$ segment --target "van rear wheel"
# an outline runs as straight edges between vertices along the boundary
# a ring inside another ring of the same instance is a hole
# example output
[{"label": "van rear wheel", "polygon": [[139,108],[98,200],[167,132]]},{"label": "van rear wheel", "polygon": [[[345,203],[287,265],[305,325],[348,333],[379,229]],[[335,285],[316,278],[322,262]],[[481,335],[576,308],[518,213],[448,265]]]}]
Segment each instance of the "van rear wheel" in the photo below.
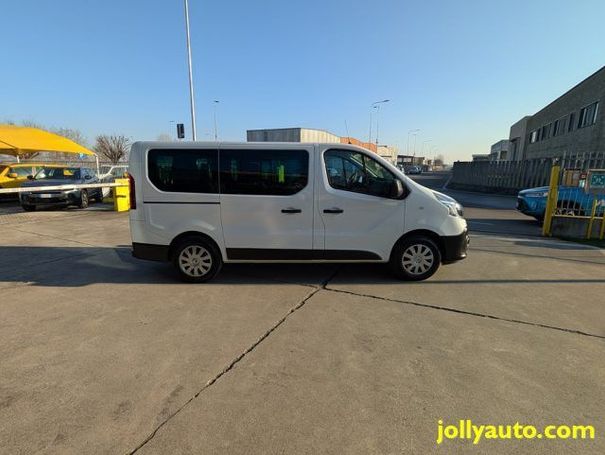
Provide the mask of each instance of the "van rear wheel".
[{"label": "van rear wheel", "polygon": [[439,267],[441,262],[441,254],[439,248],[432,239],[422,236],[415,236],[404,240],[395,246],[391,255],[390,264],[391,268],[398,278],[411,281],[419,281],[427,279],[433,275]]},{"label": "van rear wheel", "polygon": [[178,243],[174,249],[173,259],[173,263],[183,281],[197,283],[208,281],[218,274],[222,266],[222,259],[220,253],[213,244],[202,237],[187,237]]}]

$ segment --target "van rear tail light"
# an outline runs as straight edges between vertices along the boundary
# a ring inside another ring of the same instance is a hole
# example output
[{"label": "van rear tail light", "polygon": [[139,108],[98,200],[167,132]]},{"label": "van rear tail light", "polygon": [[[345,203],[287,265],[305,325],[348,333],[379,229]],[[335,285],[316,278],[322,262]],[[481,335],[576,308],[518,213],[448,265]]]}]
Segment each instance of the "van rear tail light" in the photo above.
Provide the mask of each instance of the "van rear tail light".
[{"label": "van rear tail light", "polygon": [[129,189],[130,209],[132,210],[136,209],[136,200],[135,181],[133,175],[129,173],[128,172]]}]

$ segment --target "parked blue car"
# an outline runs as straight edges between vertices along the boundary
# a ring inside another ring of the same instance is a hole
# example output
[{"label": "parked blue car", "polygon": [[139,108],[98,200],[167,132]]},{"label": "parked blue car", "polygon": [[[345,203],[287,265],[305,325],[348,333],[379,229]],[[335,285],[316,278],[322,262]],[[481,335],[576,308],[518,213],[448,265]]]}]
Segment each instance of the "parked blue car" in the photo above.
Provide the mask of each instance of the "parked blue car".
[{"label": "parked blue car", "polygon": [[[605,196],[596,196],[590,194],[586,194],[584,188],[580,187],[560,186],[558,189],[558,197],[557,208],[555,213],[563,215],[588,216],[591,214],[593,202],[596,197],[602,201],[597,207],[596,215],[600,217],[605,209],[604,203],[605,201]],[[518,194],[517,201],[517,210],[540,221],[544,219],[549,186],[521,190]]]}]

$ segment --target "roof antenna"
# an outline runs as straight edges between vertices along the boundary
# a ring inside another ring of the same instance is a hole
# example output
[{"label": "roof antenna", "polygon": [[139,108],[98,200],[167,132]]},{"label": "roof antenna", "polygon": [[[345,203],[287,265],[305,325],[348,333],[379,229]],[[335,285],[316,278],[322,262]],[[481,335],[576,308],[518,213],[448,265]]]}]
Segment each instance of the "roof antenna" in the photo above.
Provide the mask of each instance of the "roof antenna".
[{"label": "roof antenna", "polygon": [[347,143],[350,144],[351,144],[351,137],[350,137],[347,123],[346,119],[344,120],[345,126],[345,127],[347,135]]}]

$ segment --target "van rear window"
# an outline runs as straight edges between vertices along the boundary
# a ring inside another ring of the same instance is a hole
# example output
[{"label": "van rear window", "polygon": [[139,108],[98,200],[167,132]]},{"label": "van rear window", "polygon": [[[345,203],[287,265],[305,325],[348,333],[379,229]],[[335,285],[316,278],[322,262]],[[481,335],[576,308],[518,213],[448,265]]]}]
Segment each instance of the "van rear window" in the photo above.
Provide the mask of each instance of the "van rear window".
[{"label": "van rear window", "polygon": [[258,150],[254,149],[240,150],[220,150],[220,176],[221,194],[275,195],[294,195],[306,187],[308,179],[309,157],[308,152],[304,150]]},{"label": "van rear window", "polygon": [[148,176],[153,185],[161,191],[172,192],[199,193],[218,193],[218,151],[214,149],[155,149],[148,152]]}]

